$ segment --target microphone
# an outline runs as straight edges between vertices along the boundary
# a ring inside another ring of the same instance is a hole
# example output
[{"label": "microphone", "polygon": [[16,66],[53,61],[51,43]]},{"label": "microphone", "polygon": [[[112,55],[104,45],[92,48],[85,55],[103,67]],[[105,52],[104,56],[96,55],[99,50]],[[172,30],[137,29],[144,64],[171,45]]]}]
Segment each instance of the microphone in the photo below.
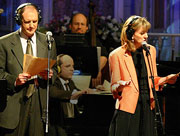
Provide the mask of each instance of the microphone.
[{"label": "microphone", "polygon": [[47,31],[46,34],[46,38],[47,42],[49,45],[49,49],[51,49],[51,42],[54,41],[53,37],[52,36],[52,32],[51,31]]},{"label": "microphone", "polygon": [[149,55],[150,54],[149,49],[146,45],[147,43],[148,42],[144,41],[142,43],[142,48],[146,51],[146,55]]}]

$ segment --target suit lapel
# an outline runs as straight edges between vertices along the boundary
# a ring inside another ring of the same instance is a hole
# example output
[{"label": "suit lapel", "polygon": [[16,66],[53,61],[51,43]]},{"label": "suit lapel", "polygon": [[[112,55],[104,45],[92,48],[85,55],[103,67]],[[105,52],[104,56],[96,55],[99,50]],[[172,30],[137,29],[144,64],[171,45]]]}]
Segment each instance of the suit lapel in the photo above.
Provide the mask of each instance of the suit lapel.
[{"label": "suit lapel", "polygon": [[133,83],[137,91],[138,89],[139,91],[137,76],[136,70],[134,66],[134,61],[133,63],[132,57],[130,53],[125,53],[124,56],[124,58],[127,70],[128,70],[129,74],[131,77]]},{"label": "suit lapel", "polygon": [[57,83],[58,87],[64,90],[63,84],[62,83],[59,78],[56,78],[56,83],[57,81],[56,85]]},{"label": "suit lapel", "polygon": [[19,33],[17,30],[12,38],[11,42],[12,46],[11,51],[14,56],[17,60],[23,70],[23,60],[24,56],[22,48],[22,45],[20,40]]},{"label": "suit lapel", "polygon": [[72,90],[76,89],[72,81],[73,80],[69,80],[69,86],[70,90]]},{"label": "suit lapel", "polygon": [[[48,56],[48,52],[46,50],[48,49],[46,47],[47,43],[43,42],[42,42],[41,38],[42,38],[37,31],[36,35],[36,39],[37,53],[37,57],[39,57],[43,58]],[[44,38],[43,41],[45,41]]]}]

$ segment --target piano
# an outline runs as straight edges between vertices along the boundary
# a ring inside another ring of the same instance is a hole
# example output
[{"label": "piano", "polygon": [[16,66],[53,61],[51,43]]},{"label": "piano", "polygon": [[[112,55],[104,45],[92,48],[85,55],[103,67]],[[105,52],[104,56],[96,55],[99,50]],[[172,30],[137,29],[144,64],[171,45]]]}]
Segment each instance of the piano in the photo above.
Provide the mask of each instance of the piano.
[{"label": "piano", "polygon": [[84,127],[84,133],[89,136],[96,136],[94,135],[103,136],[107,136],[111,120],[112,119],[115,108],[115,101],[113,98],[112,94],[104,94],[100,93],[102,94],[86,94],[82,97],[84,97],[84,106],[83,117],[83,121],[82,123]]},{"label": "piano", "polygon": [[83,96],[81,100],[82,106],[83,111],[81,115],[75,118],[74,119],[71,123],[72,123],[70,127],[66,126],[66,130],[68,134],[68,136],[72,136],[76,135],[81,136],[108,136],[108,132],[110,124],[115,108],[115,101],[111,93],[100,93],[98,94],[83,94]]}]

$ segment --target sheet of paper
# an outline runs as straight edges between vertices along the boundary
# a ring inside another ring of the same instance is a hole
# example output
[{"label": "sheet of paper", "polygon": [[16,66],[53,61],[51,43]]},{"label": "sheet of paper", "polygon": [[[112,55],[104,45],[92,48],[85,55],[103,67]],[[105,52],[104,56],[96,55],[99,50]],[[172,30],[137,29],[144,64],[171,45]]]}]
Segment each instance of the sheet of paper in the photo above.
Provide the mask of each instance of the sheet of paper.
[{"label": "sheet of paper", "polygon": [[[43,58],[35,57],[31,55],[27,54],[24,54],[23,68],[23,72],[26,73],[28,73],[32,76],[37,75],[44,70],[48,68],[48,60],[47,58]],[[54,64],[55,64],[56,60],[52,60],[51,58],[50,63],[50,67],[51,69]]]},{"label": "sheet of paper", "polygon": [[110,82],[109,82],[106,80],[104,80],[103,86],[105,89],[105,91],[107,91],[111,92],[110,86],[111,86]]},{"label": "sheet of paper", "polygon": [[179,76],[180,72],[179,72],[170,78],[166,79],[163,81],[163,80],[156,85],[160,85],[166,83],[173,78],[177,76]]},{"label": "sheet of paper", "polygon": [[90,75],[73,75],[72,79],[74,82],[77,88],[81,89],[79,90],[84,90],[88,88],[89,88],[91,77]]},{"label": "sheet of paper", "polygon": [[168,81],[175,77],[180,75],[180,72],[179,72],[173,76],[172,77],[167,79],[165,77],[164,80],[158,80],[158,83],[155,82],[155,89],[158,90],[159,90],[159,86],[166,84]]}]

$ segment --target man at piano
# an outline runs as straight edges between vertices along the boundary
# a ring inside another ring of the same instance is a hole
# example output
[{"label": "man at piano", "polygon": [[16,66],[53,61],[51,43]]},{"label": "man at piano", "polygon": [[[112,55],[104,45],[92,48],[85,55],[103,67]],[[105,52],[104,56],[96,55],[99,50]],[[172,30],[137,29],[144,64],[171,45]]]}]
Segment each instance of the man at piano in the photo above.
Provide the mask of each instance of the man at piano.
[{"label": "man at piano", "polygon": [[63,128],[64,125],[67,125],[67,120],[68,122],[70,121],[79,114],[77,103],[78,103],[78,98],[83,94],[91,92],[89,90],[91,89],[83,90],[79,90],[71,79],[74,71],[74,62],[72,58],[68,55],[64,54],[61,54],[57,56],[57,66],[58,72],[57,77],[54,84],[50,87],[50,104],[49,108],[50,122],[50,128],[49,132],[51,136],[67,136],[66,132]]}]

